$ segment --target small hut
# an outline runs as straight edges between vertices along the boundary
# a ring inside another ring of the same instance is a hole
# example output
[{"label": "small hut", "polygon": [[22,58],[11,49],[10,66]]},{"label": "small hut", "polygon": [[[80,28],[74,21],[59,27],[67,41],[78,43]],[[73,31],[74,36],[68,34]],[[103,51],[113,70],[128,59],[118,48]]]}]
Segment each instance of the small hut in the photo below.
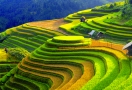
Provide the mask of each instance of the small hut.
[{"label": "small hut", "polygon": [[95,30],[92,30],[92,31],[87,34],[91,36],[95,33]]},{"label": "small hut", "polygon": [[128,51],[127,55],[132,56],[132,41],[128,43],[123,47],[123,50],[127,49]]},{"label": "small hut", "polygon": [[104,33],[102,32],[98,32],[96,36],[97,38],[101,38],[104,37]]},{"label": "small hut", "polygon": [[85,16],[83,16],[80,18],[80,22],[85,22],[86,19]]}]

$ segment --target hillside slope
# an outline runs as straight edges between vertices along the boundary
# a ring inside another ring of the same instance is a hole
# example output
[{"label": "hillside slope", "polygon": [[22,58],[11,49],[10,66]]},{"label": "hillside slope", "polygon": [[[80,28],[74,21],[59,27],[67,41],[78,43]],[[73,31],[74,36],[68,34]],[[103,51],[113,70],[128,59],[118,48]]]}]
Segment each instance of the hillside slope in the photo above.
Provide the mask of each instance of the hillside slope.
[{"label": "hillside slope", "polygon": [[86,0],[68,0],[64,1],[60,0],[52,0],[54,1],[48,0],[15,0],[12,1],[8,0],[0,0],[0,32],[8,28],[9,28],[28,22],[42,20],[47,20],[51,19],[60,18],[67,16],[69,14],[77,11],[80,10],[93,7],[99,5],[103,5],[101,4],[108,3],[110,1],[114,1],[112,0],[90,0],[92,1]]},{"label": "hillside slope", "polygon": [[[123,89],[130,90],[132,89],[132,74],[131,69],[132,65],[131,58],[126,55],[127,50],[122,50],[124,44],[125,44],[130,40],[132,40],[132,32],[131,34],[132,27],[118,24],[109,23],[104,21],[104,20],[116,18],[118,14],[119,8],[125,4],[119,1],[112,9],[111,6],[113,4],[108,4],[103,6],[92,9],[83,10],[69,15],[63,19],[57,19],[44,21],[34,22],[30,22],[8,29],[4,32],[1,33],[1,38],[0,49],[5,47],[9,48],[16,47],[20,47],[28,50],[31,54],[22,59],[20,63],[10,71],[7,73],[0,73],[3,76],[0,80],[0,89],[5,90],[15,90],[13,89],[27,90],[31,89],[32,90],[76,90],[74,89],[81,90],[119,90]],[[81,16],[86,16],[86,22],[80,22]],[[98,32],[102,32],[104,35],[102,38],[98,37]],[[93,36],[89,34],[94,29],[96,33]],[[0,65],[7,69],[9,69],[2,64],[1,62]],[[0,72],[4,69],[0,69]],[[114,44],[119,43],[121,44]]]}]

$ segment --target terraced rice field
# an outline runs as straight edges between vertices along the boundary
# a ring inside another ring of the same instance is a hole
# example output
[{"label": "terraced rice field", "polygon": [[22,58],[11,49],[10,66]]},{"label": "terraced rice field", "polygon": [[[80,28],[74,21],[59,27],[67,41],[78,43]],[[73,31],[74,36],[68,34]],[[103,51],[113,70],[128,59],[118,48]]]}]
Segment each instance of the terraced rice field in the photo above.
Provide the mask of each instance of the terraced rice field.
[{"label": "terraced rice field", "polygon": [[[31,84],[32,86],[36,81],[39,84],[35,84],[32,88],[33,90],[38,89],[36,90],[42,89],[40,90],[48,89],[53,90],[57,89],[62,90],[68,90],[79,89],[77,90],[83,89],[81,90],[91,89],[95,90],[99,88],[101,90],[105,88],[111,84],[115,82],[119,84],[116,80],[117,79],[121,82],[130,76],[130,68],[129,61],[125,55],[119,51],[118,51],[114,49],[103,47],[87,47],[91,44],[90,40],[92,39],[85,39],[84,37],[80,36],[58,36],[51,39],[47,40],[47,42],[32,52],[31,55],[24,58],[20,64],[19,62],[17,72],[6,81],[4,86],[1,87],[4,89],[19,89],[17,88],[26,89],[31,88]],[[124,71],[126,67],[128,68],[128,72],[124,72]],[[119,77],[123,75],[123,79]],[[20,87],[16,87],[15,85],[19,86]],[[33,79],[33,82],[29,82],[32,81]],[[42,87],[40,86],[45,85]],[[119,67],[122,66],[122,68]],[[26,82],[26,87],[25,85]]]},{"label": "terraced rice field", "polygon": [[[105,20],[108,16],[109,18],[109,15],[107,15],[100,17],[91,19],[87,19],[86,23],[81,23],[74,27],[75,28],[76,27],[80,27],[86,29],[84,30],[88,30],[87,33],[93,30],[95,30],[99,32],[101,31],[101,32],[105,33],[106,38],[114,39],[126,41],[127,39],[128,41],[132,40],[132,36],[131,38],[132,32],[131,34],[132,27],[117,25],[112,24],[105,22],[104,23],[104,18]],[[83,31],[79,31],[75,29],[74,31],[81,32]],[[84,32],[83,34],[85,34]]]},{"label": "terraced rice field", "polygon": [[[127,27],[123,26],[115,25],[104,22],[104,19],[108,17],[110,12],[113,13],[115,12],[108,10],[110,11],[104,10],[104,11],[88,9],[71,14],[67,16],[64,20],[69,22],[65,22],[61,19],[50,21],[43,21],[27,23],[7,30],[4,32],[7,34],[7,38],[2,42],[0,44],[0,48],[8,47],[20,47],[28,50],[31,54],[22,59],[22,61],[18,63],[10,62],[0,63],[0,90],[132,90],[132,75],[131,71],[132,63],[126,54],[127,52],[126,50],[122,50],[123,45],[108,42],[100,40],[96,40],[89,38],[88,34],[92,30],[100,31],[104,33],[111,39],[121,40],[125,42],[132,40],[131,33],[131,27]],[[87,20],[86,22],[80,22],[80,16],[86,16]],[[80,30],[85,30],[87,31],[84,34]],[[76,31],[75,27],[79,27],[80,29]]]},{"label": "terraced rice field", "polygon": [[7,63],[8,54],[3,50],[5,49],[0,49],[0,78],[1,78],[6,74],[19,63],[17,62],[10,62],[12,61],[8,62]]}]

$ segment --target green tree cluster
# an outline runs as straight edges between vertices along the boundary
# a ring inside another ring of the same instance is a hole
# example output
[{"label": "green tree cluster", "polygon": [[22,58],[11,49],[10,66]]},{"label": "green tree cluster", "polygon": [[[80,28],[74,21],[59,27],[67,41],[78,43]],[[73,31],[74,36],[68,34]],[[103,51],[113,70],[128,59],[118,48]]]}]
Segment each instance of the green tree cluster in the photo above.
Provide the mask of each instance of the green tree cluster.
[{"label": "green tree cluster", "polygon": [[125,0],[125,3],[128,4],[132,4],[132,0]]},{"label": "green tree cluster", "polygon": [[9,54],[9,58],[13,58],[17,60],[21,60],[26,56],[30,54],[28,51],[22,48],[8,48],[8,52],[7,53]]}]

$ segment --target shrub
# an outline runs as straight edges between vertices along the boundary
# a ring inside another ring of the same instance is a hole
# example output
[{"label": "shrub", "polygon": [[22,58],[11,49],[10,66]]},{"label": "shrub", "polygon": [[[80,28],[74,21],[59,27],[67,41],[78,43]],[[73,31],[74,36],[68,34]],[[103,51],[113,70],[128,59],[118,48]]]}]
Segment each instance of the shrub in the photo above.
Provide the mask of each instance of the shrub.
[{"label": "shrub", "polygon": [[[88,28],[86,25],[86,23],[83,23],[79,24],[79,25],[74,27],[74,31],[76,31],[80,33],[88,35],[87,34],[93,29]],[[84,26],[85,26],[85,27],[84,28]]]},{"label": "shrub", "polygon": [[121,11],[122,15],[121,13],[122,19],[126,19],[129,20],[131,18],[132,14],[132,5],[130,4],[126,5],[121,9]]},{"label": "shrub", "polygon": [[7,38],[7,34],[5,32],[1,32],[3,33],[0,33],[0,42],[1,42]]},{"label": "shrub", "polygon": [[8,59],[13,58],[15,58],[17,60],[23,60],[21,59],[30,54],[28,51],[22,48],[9,48],[7,54],[8,52],[9,57],[8,55]]}]

